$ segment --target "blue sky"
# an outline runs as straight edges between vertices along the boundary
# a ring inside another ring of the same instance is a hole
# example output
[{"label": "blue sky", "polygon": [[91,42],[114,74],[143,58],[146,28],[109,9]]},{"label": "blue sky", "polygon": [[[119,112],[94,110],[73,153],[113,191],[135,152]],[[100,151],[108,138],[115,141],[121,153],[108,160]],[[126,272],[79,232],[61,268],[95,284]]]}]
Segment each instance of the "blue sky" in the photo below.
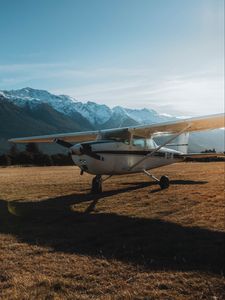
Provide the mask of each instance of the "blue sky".
[{"label": "blue sky", "polygon": [[91,100],[111,106],[119,105],[135,108],[147,107],[157,109],[160,113],[195,115],[224,112],[224,0],[218,0],[37,0],[0,0],[0,89],[15,89],[29,86],[34,88],[45,89],[58,94],[68,94],[82,101]]}]

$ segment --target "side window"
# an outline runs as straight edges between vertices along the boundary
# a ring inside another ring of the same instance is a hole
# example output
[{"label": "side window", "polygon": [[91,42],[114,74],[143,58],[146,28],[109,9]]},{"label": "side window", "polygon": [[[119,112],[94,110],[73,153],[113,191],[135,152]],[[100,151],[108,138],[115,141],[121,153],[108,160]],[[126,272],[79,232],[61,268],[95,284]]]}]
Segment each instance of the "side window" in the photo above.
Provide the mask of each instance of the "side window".
[{"label": "side window", "polygon": [[133,138],[133,144],[132,142],[133,146],[136,146],[141,148],[145,148],[145,139],[141,138]]},{"label": "side window", "polygon": [[123,141],[126,145],[129,145],[130,143],[129,139],[127,139]]}]

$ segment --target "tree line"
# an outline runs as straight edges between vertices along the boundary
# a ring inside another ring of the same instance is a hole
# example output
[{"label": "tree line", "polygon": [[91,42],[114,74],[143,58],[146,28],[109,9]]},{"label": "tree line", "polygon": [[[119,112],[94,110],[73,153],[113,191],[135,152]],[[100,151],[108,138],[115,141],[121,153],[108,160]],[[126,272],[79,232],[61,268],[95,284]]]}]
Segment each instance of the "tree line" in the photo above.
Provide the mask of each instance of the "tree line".
[{"label": "tree line", "polygon": [[34,143],[29,143],[31,144],[27,144],[24,151],[19,151],[16,145],[15,144],[11,146],[10,150],[5,154],[0,155],[0,166],[23,165],[46,166],[54,166],[73,165],[72,160],[70,155],[68,154],[54,154],[50,155],[42,152],[38,147],[38,145]]}]

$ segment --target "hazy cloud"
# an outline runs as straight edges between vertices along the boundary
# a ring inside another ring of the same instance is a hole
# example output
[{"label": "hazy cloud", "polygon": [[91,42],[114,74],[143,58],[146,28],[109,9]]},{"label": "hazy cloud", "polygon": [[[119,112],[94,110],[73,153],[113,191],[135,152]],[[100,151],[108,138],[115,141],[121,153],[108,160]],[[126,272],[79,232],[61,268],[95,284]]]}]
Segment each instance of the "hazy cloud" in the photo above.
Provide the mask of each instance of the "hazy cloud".
[{"label": "hazy cloud", "polygon": [[[0,65],[0,88],[2,89],[13,86],[20,88],[31,84],[33,88],[45,88],[57,94],[68,94],[82,101],[92,100],[100,103],[104,103],[110,106],[121,105],[134,108],[139,108],[144,107],[157,109],[161,113],[177,114],[178,113],[192,115],[213,113],[224,111],[224,89],[223,74],[215,70],[211,69],[197,73],[163,75],[157,73],[155,69],[142,68],[138,69],[132,68],[106,68],[108,67],[83,69],[75,67],[74,63],[66,63],[46,64],[22,64]],[[44,85],[47,79],[48,86]],[[31,83],[36,82],[35,86]],[[53,84],[50,84],[52,79]]]}]

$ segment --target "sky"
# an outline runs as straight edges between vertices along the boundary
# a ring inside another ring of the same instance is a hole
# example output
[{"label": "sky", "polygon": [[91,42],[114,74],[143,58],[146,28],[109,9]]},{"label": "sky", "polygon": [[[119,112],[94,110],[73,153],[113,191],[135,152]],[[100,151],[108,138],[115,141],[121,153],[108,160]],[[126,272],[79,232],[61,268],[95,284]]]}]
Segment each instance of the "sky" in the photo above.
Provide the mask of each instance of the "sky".
[{"label": "sky", "polygon": [[103,103],[111,107],[119,105],[131,108],[153,108],[159,112],[179,116],[190,116],[224,112],[224,0],[56,0],[0,0],[0,90],[7,90],[28,87],[47,90],[53,93],[70,95],[81,101],[94,101],[98,103]]}]

